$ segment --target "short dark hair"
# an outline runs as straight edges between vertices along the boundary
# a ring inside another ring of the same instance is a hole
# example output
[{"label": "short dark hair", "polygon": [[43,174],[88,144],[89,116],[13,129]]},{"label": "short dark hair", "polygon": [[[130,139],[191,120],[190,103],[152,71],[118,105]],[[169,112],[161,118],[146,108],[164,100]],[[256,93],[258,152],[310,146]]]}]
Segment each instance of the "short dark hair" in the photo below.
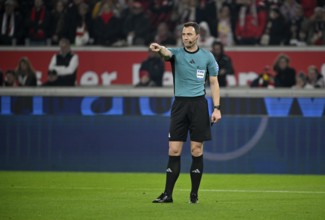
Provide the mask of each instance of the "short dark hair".
[{"label": "short dark hair", "polygon": [[302,80],[305,82],[307,81],[307,77],[305,73],[303,72],[299,72],[299,74],[297,76]]},{"label": "short dark hair", "polygon": [[186,22],[188,23],[184,23],[183,27],[193,27],[195,30],[196,34],[200,34],[200,28],[199,24],[198,24],[195,22]]},{"label": "short dark hair", "polygon": [[217,46],[215,45],[219,45],[222,49],[224,45],[223,46],[222,42],[218,41],[214,41],[212,44],[212,47]]},{"label": "short dark hair", "polygon": [[70,46],[70,40],[66,38],[62,38],[58,41],[61,43],[64,43]]},{"label": "short dark hair", "polygon": [[224,46],[222,42],[218,41],[214,41],[212,44],[212,48],[214,48],[216,46],[220,46],[221,52],[223,55],[224,51]]},{"label": "short dark hair", "polygon": [[6,71],[5,74],[5,75],[10,74],[15,76],[16,78],[16,72],[13,70],[10,69]]}]

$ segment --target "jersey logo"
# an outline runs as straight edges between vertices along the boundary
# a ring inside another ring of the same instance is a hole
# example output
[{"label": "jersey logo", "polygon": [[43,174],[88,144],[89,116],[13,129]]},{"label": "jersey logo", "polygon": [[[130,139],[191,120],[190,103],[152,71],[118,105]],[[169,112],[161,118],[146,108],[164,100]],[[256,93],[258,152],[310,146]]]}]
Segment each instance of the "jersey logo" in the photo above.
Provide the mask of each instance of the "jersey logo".
[{"label": "jersey logo", "polygon": [[194,64],[195,64],[195,62],[192,58],[189,63]]},{"label": "jersey logo", "polygon": [[198,80],[204,80],[205,79],[205,75],[206,71],[204,70],[197,69],[197,71],[196,75]]}]

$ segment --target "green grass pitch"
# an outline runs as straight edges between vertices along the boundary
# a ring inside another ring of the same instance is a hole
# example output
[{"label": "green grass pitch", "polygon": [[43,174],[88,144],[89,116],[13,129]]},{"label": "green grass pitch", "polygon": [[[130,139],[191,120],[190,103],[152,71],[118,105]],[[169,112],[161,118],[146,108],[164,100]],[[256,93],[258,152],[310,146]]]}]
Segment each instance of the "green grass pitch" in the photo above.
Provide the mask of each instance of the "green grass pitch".
[{"label": "green grass pitch", "polygon": [[165,179],[165,174],[143,173],[100,173],[68,172],[12,172],[0,171],[0,220],[11,219],[33,220],[42,219],[106,219],[110,220],[129,219],[149,220],[154,219],[164,220],[177,219],[205,220],[224,219],[283,219],[287,220],[294,219],[325,219],[325,176],[301,175],[236,175],[204,174],[202,181],[199,196],[199,204],[188,204],[190,184],[189,174],[182,172],[175,187],[173,204],[155,204],[151,203],[163,190]]}]

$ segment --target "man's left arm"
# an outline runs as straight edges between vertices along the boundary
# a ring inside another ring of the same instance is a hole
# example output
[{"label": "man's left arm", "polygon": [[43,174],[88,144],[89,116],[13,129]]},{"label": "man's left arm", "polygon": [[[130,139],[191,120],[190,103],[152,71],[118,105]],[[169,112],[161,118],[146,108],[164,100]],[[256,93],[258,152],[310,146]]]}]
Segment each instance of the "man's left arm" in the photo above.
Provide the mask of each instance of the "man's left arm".
[{"label": "man's left arm", "polygon": [[212,96],[213,104],[213,111],[211,117],[211,122],[215,123],[219,121],[221,118],[220,101],[220,89],[217,76],[210,76],[209,78],[210,82],[211,96]]}]

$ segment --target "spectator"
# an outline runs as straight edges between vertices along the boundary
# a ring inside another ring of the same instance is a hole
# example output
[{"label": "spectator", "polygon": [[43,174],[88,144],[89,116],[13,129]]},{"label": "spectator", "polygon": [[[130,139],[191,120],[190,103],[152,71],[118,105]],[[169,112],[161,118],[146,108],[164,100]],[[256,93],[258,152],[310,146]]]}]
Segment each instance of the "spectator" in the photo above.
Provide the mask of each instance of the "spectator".
[{"label": "spectator", "polygon": [[182,30],[183,26],[181,25],[177,25],[175,28],[174,33],[174,37],[176,41],[176,45],[177,47],[181,47],[183,45],[182,38]]},{"label": "spectator", "polygon": [[275,87],[291,87],[296,84],[296,70],[290,67],[290,62],[289,58],[285,55],[284,54],[280,54],[277,58],[273,67],[273,68],[275,72],[275,80],[274,78],[275,83]]},{"label": "spectator", "polygon": [[52,10],[50,17],[49,33],[51,41],[51,43],[57,45],[60,39],[63,37],[64,33],[64,26],[66,19],[66,12],[64,3],[62,0],[58,0],[56,3],[54,10]]},{"label": "spectator", "polygon": [[214,56],[216,60],[219,65],[219,72],[218,79],[220,88],[221,87],[226,87],[227,85],[227,75],[233,75],[234,73],[234,69],[233,67],[231,58],[224,53],[224,47],[222,43],[220,42],[215,41],[212,45],[212,51],[211,51]]},{"label": "spectator", "polygon": [[300,3],[303,9],[303,13],[304,17],[308,19],[309,18],[312,16],[317,5],[317,0],[300,0]]},{"label": "spectator", "polygon": [[284,44],[285,41],[287,37],[287,30],[288,28],[285,21],[278,8],[271,8],[269,18],[267,23],[266,28],[260,42],[261,45],[279,45]]},{"label": "spectator", "polygon": [[270,73],[269,66],[266,66],[263,71],[263,72],[260,73],[257,78],[253,80],[250,86],[254,88],[274,88],[274,80],[272,74]]},{"label": "spectator", "polygon": [[33,86],[37,86],[37,79],[35,71],[31,63],[27,57],[22,57],[19,61],[16,69],[16,73],[18,80],[19,87],[20,86],[24,87]]},{"label": "spectator", "polygon": [[153,39],[149,40],[152,42],[157,42],[158,44],[169,45],[175,45],[176,43],[176,41],[174,37],[172,32],[170,31],[168,26],[167,23],[163,22],[158,25],[157,30],[153,38]]},{"label": "spectator", "polygon": [[49,35],[48,29],[49,23],[49,15],[45,6],[43,3],[43,0],[34,0],[34,5],[31,11],[29,18],[27,22],[28,38],[29,40],[31,45],[45,45],[47,39]]},{"label": "spectator", "polygon": [[58,79],[57,73],[56,70],[49,70],[48,72],[48,76],[47,81],[42,85],[45,86],[59,86],[58,82],[57,78]]},{"label": "spectator", "polygon": [[147,41],[147,37],[149,30],[150,26],[150,22],[148,17],[147,16],[144,11],[144,9],[141,3],[137,1],[135,1],[132,6],[130,13],[130,14],[127,15],[124,25],[124,32],[127,37],[128,46],[129,45],[144,45]]},{"label": "spectator", "polygon": [[164,23],[168,25],[169,26],[171,22],[171,18],[173,6],[174,4],[174,0],[151,0],[149,4],[149,14],[151,29],[154,30],[158,27],[160,23]]},{"label": "spectator", "polygon": [[147,71],[149,79],[153,82],[147,83],[152,86],[157,86],[161,87],[162,85],[163,75],[165,70],[165,66],[163,61],[159,55],[158,54],[151,51],[149,51],[149,53],[148,58],[141,63],[140,71],[140,75],[143,76],[147,75],[145,73]]},{"label": "spectator", "polygon": [[300,5],[295,1],[297,0],[285,0],[281,7],[280,8],[281,13],[284,17],[286,22],[288,22],[292,20],[296,15],[296,11],[299,6],[300,8]]},{"label": "spectator", "polygon": [[[217,28],[216,30],[217,24],[217,11],[216,1],[210,0],[199,0],[195,10],[195,20],[197,23],[201,23],[203,21],[207,22],[210,32],[213,37],[217,37]],[[212,44],[208,45],[211,46],[211,45]]]},{"label": "spectator", "polygon": [[233,35],[235,44],[238,44],[239,40],[237,39],[236,32],[236,28],[239,18],[240,11],[242,6],[243,6],[242,2],[240,3],[233,3],[231,2],[235,0],[230,0],[223,3],[229,7],[231,18],[230,16],[232,31],[233,31]]},{"label": "spectator", "polygon": [[4,75],[2,70],[0,68],[0,87],[4,85]]},{"label": "spectator", "polygon": [[64,30],[64,38],[66,38],[68,39],[70,43],[75,43],[75,39],[78,22],[79,14],[79,5],[84,1],[82,0],[73,0],[68,6],[67,10],[67,14],[66,19]]},{"label": "spectator", "polygon": [[16,75],[14,70],[8,70],[5,72],[4,85],[6,87],[18,87],[18,84]]},{"label": "spectator", "polygon": [[62,38],[59,42],[60,51],[52,57],[50,64],[48,69],[51,71],[55,70],[56,71],[58,76],[57,81],[57,85],[62,86],[73,86],[75,85],[77,70],[79,63],[78,55],[75,54],[71,52],[70,43],[68,39]]},{"label": "spectator", "polygon": [[230,9],[228,5],[223,5],[220,10],[218,24],[217,28],[218,36],[218,40],[225,46],[232,46],[234,43],[233,30],[231,22],[231,16]]},{"label": "spectator", "polygon": [[34,0],[14,0],[12,0],[17,2],[15,3],[19,3],[15,5],[17,6],[16,9],[18,9],[22,18],[28,18],[30,15],[31,8],[32,8],[34,4]]},{"label": "spectator", "polygon": [[289,36],[289,40],[288,45],[304,46],[306,45],[307,37],[307,27],[308,21],[304,16],[303,12],[303,8],[300,6],[296,8],[296,15],[289,23],[289,28],[288,28],[290,32]]},{"label": "spectator", "polygon": [[236,30],[235,30],[237,37],[238,43],[241,45],[253,45],[257,44],[265,28],[267,17],[267,13],[261,2],[257,2],[254,0],[245,0],[243,5],[239,8],[239,16],[236,25]]},{"label": "spectator", "polygon": [[80,3],[78,7],[78,17],[76,29],[75,38],[75,42],[76,46],[80,46],[89,44],[93,42],[92,38],[92,29],[91,31],[92,24],[92,20],[89,13],[88,12],[89,8],[87,4],[85,3]]},{"label": "spectator", "polygon": [[120,40],[124,37],[122,28],[120,22],[121,24],[121,19],[117,16],[113,10],[112,5],[109,1],[104,1],[103,3],[102,1],[101,9],[98,13],[96,19],[95,17],[94,26],[94,33],[95,43],[97,44],[110,46],[112,45],[119,40]]},{"label": "spectator", "polygon": [[176,25],[179,25],[189,21],[196,21],[196,13],[197,1],[195,0],[181,0],[178,4],[175,0],[175,9],[172,18],[172,20],[176,22]]},{"label": "spectator", "polygon": [[102,1],[98,1],[94,6],[92,10],[92,19],[97,19],[95,18],[100,17],[105,10],[106,7],[110,8],[113,13],[113,9],[112,8],[114,7],[113,0],[100,0]]},{"label": "spectator", "polygon": [[[126,20],[125,19],[129,14],[131,14],[131,11],[133,6],[134,0],[129,0],[127,1],[123,4],[118,4],[119,13],[122,20]],[[148,8],[147,4],[150,2],[142,0],[139,0],[140,4],[144,7],[144,10],[147,10]]]},{"label": "spectator", "polygon": [[307,78],[305,73],[303,72],[299,72],[301,73],[297,74],[296,79],[296,84],[291,88],[296,89],[312,88],[314,88],[309,84],[308,83]]},{"label": "spectator", "polygon": [[308,25],[308,44],[313,45],[324,45],[325,43],[325,9],[323,8],[317,7],[316,6],[314,15],[311,18],[310,16],[310,21]]},{"label": "spectator", "polygon": [[201,47],[207,48],[211,47],[212,43],[216,40],[215,39],[210,33],[210,29],[207,22],[203,21],[199,23],[200,29],[200,36],[197,42],[198,46]]},{"label": "spectator", "polygon": [[14,0],[6,0],[5,3],[4,12],[0,11],[0,25],[1,29],[0,38],[0,45],[10,45],[21,44],[23,39],[23,29],[21,25],[22,21],[20,14],[17,12],[15,12],[15,4]]},{"label": "spectator", "polygon": [[324,78],[320,72],[318,70],[316,66],[312,65],[308,67],[308,79],[307,77],[308,82],[311,86],[313,88],[325,88],[325,85]]}]

